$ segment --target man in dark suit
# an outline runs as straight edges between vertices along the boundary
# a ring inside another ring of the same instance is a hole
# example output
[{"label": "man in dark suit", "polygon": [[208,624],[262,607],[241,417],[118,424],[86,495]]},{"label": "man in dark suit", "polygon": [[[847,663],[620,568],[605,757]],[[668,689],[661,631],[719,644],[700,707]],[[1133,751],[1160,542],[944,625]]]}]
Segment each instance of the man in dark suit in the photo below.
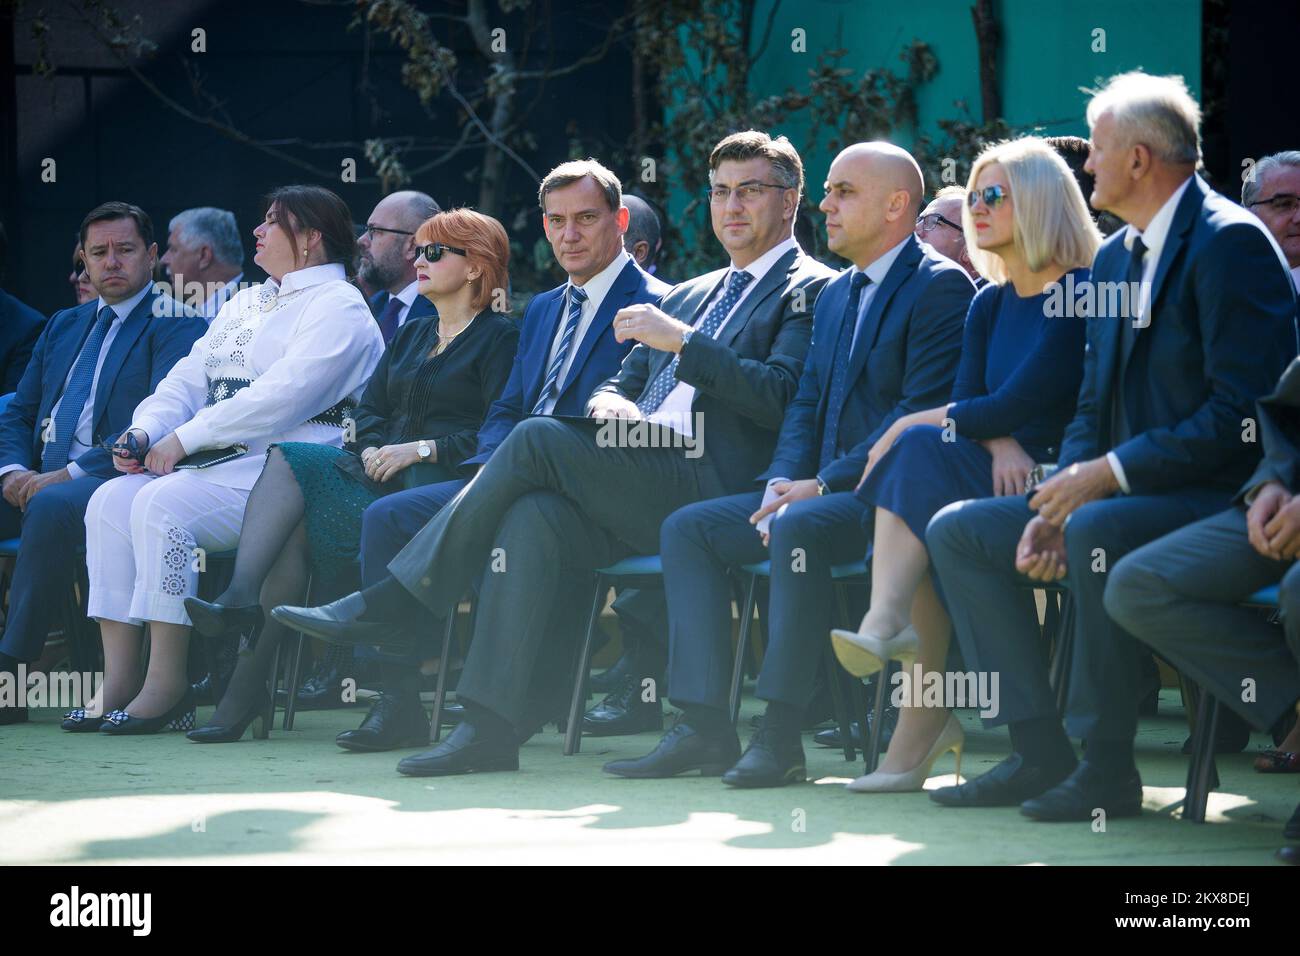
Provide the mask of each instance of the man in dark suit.
[{"label": "man in dark suit", "polygon": [[808,346],[813,302],[831,271],[802,254],[790,235],[803,183],[802,164],[788,141],[750,130],[724,138],[710,156],[712,190],[742,190],[739,203],[713,203],[713,230],[731,256],[732,266],[674,287],[658,308],[645,304],[626,307],[614,318],[617,339],[638,341],[617,374],[590,398],[588,422],[536,417],[518,425],[466,488],[424,528],[388,567],[394,578],[321,609],[275,609],[277,617],[330,640],[386,638],[413,597],[434,613],[449,607],[484,565],[474,638],[457,690],[466,715],[449,738],[432,751],[402,760],[398,771],[416,776],[518,768],[518,743],[555,711],[556,688],[534,684],[534,670],[569,659],[563,646],[544,646],[550,622],[564,612],[556,593],[562,583],[635,553],[656,553],[662,519],[685,503],[739,490],[767,463],[785,407],[795,391]]},{"label": "man in dark suit", "polygon": [[[39,658],[55,613],[72,588],[85,537],[84,516],[89,497],[100,484],[116,475],[110,452],[100,445],[116,440],[130,425],[133,411],[208,328],[196,313],[155,289],[150,278],[158,257],[151,221],[143,209],[112,201],[92,209],[79,227],[86,267],[99,296],[96,301],[54,314],[40,338],[16,394],[0,419],[0,476],[4,500],[0,507],[0,537],[22,536],[10,588],[8,615],[0,648],[0,669],[13,671],[18,663]],[[0,724],[26,720],[24,708],[0,710]]]},{"label": "man in dark suit", "polygon": [[[35,344],[45,323],[45,316],[16,298],[0,287],[0,395],[14,392],[31,356]],[[4,228],[0,223],[0,282],[4,280],[7,255],[7,238]]]},{"label": "man in dark suit", "polygon": [[[1295,712],[1300,692],[1300,531],[1300,359],[1291,363],[1274,392],[1257,403],[1264,457],[1229,509],[1180,529],[1133,552],[1113,567],[1104,597],[1106,610],[1125,630],[1160,654],[1251,724],[1264,731],[1280,725]],[[1282,628],[1240,604],[1254,592],[1278,584]],[[1298,724],[1278,747],[1281,752],[1296,752],[1300,729]],[[1300,839],[1300,805],[1285,828],[1288,839]]]},{"label": "man in dark suit", "polygon": [[[616,312],[634,303],[658,303],[669,287],[643,272],[621,245],[628,218],[617,175],[593,159],[563,163],[545,176],[538,190],[544,229],[559,265],[569,274],[566,283],[532,298],[525,311],[520,343],[507,383],[479,430],[476,454],[462,465],[465,478],[422,486],[377,499],[363,515],[361,559],[363,585],[372,585],[386,577],[388,563],[460,491],[517,424],[529,415],[582,416],[587,399],[597,386],[616,373],[635,341],[617,341],[612,324]],[[429,726],[420,704],[417,661],[388,657],[381,666],[384,690],[358,729],[340,734],[336,742],[350,750],[386,750],[427,740]],[[423,657],[436,657],[437,649],[423,649]],[[428,633],[442,633],[439,627],[429,627]]]},{"label": "man in dark suit", "polygon": [[360,251],[358,273],[369,287],[379,289],[368,301],[387,344],[398,329],[408,321],[437,313],[432,304],[419,294],[414,262],[418,255],[414,239],[415,233],[422,223],[441,210],[439,205],[426,193],[415,191],[399,191],[386,196],[377,203],[358,242]]},{"label": "man in dark suit", "polygon": [[[932,791],[932,799],[949,806],[1021,805],[1023,814],[1041,820],[1093,820],[1098,809],[1113,817],[1139,814],[1144,794],[1132,751],[1137,719],[1138,644],[1107,615],[1102,601],[1108,570],[1133,549],[1224,507],[1256,465],[1258,447],[1244,422],[1296,352],[1292,291],[1275,245],[1255,218],[1211,189],[1194,173],[1199,159],[1199,109],[1179,78],[1130,73],[1113,78],[1087,107],[1093,147],[1086,168],[1096,178],[1091,204],[1129,223],[1102,244],[1091,272],[1096,306],[1088,322],[1088,344],[1077,412],[1064,438],[1058,473],[1037,488],[1028,502],[1004,498],[956,503],[933,518],[926,536],[968,667],[1000,676],[999,723],[1009,723],[1014,754],[987,773],[958,787]],[[1075,634],[1066,730],[1085,741],[1085,760],[1077,763],[1051,693],[1032,596],[1024,579],[1065,582],[1073,598]]]},{"label": "man in dark suit", "polygon": [[[961,266],[914,238],[914,225],[924,192],[921,170],[909,153],[886,142],[854,144],[840,153],[829,170],[824,201],[830,250],[854,262],[826,287],[816,302],[812,347],[793,402],[785,413],[774,457],[764,473],[747,482],[768,486],[686,506],[663,523],[661,542],[670,620],[669,696],[687,714],[647,757],[606,764],[605,771],[629,777],[662,777],[693,770],[722,772],[727,784],[750,787],[777,786],[805,778],[800,730],[815,689],[820,649],[832,626],[832,565],[862,559],[870,542],[870,510],[854,495],[873,443],[901,416],[943,403],[950,393],[960,351],[963,323],[975,289]],[[731,592],[728,570],[770,558],[772,567],[766,647],[757,695],[768,702],[764,721],[742,757],[726,701],[731,657]]]}]

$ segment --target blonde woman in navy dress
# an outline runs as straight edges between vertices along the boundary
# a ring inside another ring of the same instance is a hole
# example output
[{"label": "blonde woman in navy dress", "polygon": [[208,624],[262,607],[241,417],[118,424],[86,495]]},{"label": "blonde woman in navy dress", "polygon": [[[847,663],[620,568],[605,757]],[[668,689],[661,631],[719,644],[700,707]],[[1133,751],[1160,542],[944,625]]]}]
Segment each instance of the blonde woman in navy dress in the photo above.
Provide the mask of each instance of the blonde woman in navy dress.
[{"label": "blonde woman in navy dress", "polygon": [[[383,354],[383,339],[361,293],[346,280],[357,251],[348,208],[336,194],[316,186],[289,186],[271,193],[265,220],[256,230],[256,263],[270,276],[268,283],[239,291],[223,306],[208,332],[138,408],[119,448],[133,442],[147,451],[142,465],[119,450],[114,462],[124,475],[104,484],[91,498],[86,516],[90,616],[99,619],[105,654],[105,680],[90,713],[105,712],[102,722],[82,712],[71,713],[63,726],[70,731],[98,729],[111,734],[140,734],[193,727],[194,708],[186,669],[191,623],[182,602],[197,591],[201,555],[234,549],[238,543],[247,498],[262,469],[268,446],[287,440],[341,445],[346,417]],[[143,624],[150,624],[148,675],[140,679]],[[209,467],[185,467],[216,459]]]}]

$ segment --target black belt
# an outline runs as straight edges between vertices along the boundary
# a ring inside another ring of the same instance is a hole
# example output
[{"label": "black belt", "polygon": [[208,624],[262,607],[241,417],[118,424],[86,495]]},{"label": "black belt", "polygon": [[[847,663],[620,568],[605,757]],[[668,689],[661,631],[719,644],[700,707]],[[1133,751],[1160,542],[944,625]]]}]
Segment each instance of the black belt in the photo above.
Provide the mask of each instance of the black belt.
[{"label": "black belt", "polygon": [[[227,378],[217,378],[209,381],[205,405],[209,407],[231,397],[241,390],[251,385],[251,380]],[[356,408],[348,399],[344,399],[309,420],[308,423],[344,428],[346,421],[351,420]]]}]

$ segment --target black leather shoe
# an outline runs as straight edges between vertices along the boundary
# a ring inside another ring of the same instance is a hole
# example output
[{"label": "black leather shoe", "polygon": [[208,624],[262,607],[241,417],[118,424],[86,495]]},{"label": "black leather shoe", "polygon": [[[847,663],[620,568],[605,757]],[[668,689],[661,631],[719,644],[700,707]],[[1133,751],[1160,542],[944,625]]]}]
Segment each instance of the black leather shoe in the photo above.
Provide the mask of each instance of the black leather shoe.
[{"label": "black leather shoe", "polygon": [[612,666],[599,674],[591,675],[589,686],[593,694],[608,694],[614,692],[621,684],[632,668],[632,653],[624,652]]},{"label": "black leather shoe", "polygon": [[945,787],[930,791],[930,798],[941,805],[956,807],[995,807],[1019,805],[1051,789],[1068,777],[1076,764],[1054,768],[1046,768],[1026,765],[1019,753],[1013,753],[984,774],[956,786]]},{"label": "black leather shoe", "polygon": [[28,722],[28,711],[26,707],[5,706],[0,708],[0,726],[6,726],[19,724]]},{"label": "black leather shoe", "polygon": [[260,605],[230,606],[204,601],[194,597],[184,598],[185,608],[196,630],[205,637],[216,638],[238,636],[238,655],[247,655],[253,652],[264,623],[264,615]]},{"label": "black leather shoe", "polygon": [[633,779],[667,778],[698,770],[701,776],[720,776],[740,758],[739,740],[734,731],[730,731],[723,737],[712,738],[702,735],[683,720],[679,720],[662,738],[654,750],[641,758],[611,761],[605,764],[602,771],[610,774]]},{"label": "black leather shoe", "polygon": [[621,686],[585,714],[582,719],[582,732],[589,736],[615,736],[636,734],[645,731],[662,731],[663,725],[662,701],[658,699],[651,702],[642,701],[640,679],[630,675],[625,677]]},{"label": "black leather shoe", "polygon": [[806,763],[801,744],[797,736],[791,741],[781,741],[764,725],[756,731],[748,746],[737,762],[723,775],[722,780],[727,785],[740,788],[776,787],[806,781]]},{"label": "black leather shoe", "polygon": [[272,617],[293,630],[297,630],[333,644],[375,646],[408,651],[413,648],[415,636],[399,624],[363,621],[359,619],[366,609],[365,601],[359,592],[354,592],[332,603],[312,608],[281,605],[272,609]]},{"label": "black leather shoe", "polygon": [[104,716],[88,717],[85,708],[77,708],[65,714],[60,727],[65,731],[75,733],[98,732]]},{"label": "black leather shoe", "polygon": [[[343,693],[345,676],[337,667],[325,667],[310,675],[299,687],[295,699],[295,710],[300,711],[315,711],[342,708],[348,706]],[[288,694],[283,690],[277,690],[277,706],[288,708]]]},{"label": "black leather shoe", "polygon": [[393,695],[381,694],[373,703],[366,717],[357,729],[342,732],[336,736],[336,744],[346,750],[362,752],[378,752],[426,745],[429,739],[430,726],[429,719],[418,699],[400,699]]},{"label": "black leather shoe", "polygon": [[[1249,744],[1251,728],[1240,716],[1225,707],[1220,707],[1219,719],[1216,727],[1215,754],[1231,754],[1243,752]],[[1189,734],[1182,745],[1181,752],[1185,755],[1190,755],[1192,751],[1192,738]]]},{"label": "black leather shoe", "polygon": [[265,716],[270,710],[270,697],[264,692],[254,700],[241,718],[233,722],[223,725],[212,722],[202,727],[191,730],[187,733],[187,738],[197,743],[227,743],[240,741],[250,724],[253,725],[253,739],[267,739],[269,735],[269,727]]},{"label": "black leather shoe", "polygon": [[[833,727],[815,732],[813,740],[816,745],[829,748],[842,749],[842,742],[839,726]],[[880,743],[882,753],[887,749],[897,724],[898,712],[895,707],[887,707],[884,712],[884,720]],[[866,741],[862,735],[859,722],[853,721],[850,725],[851,745],[860,750],[865,749]],[[868,715],[868,734],[874,720],[874,715]]]},{"label": "black leather shoe", "polygon": [[513,738],[487,738],[471,723],[462,720],[446,739],[429,751],[402,759],[396,768],[400,774],[411,776],[437,776],[496,771],[518,771],[518,746]]},{"label": "black leather shoe", "polygon": [[151,718],[134,717],[124,710],[108,711],[99,727],[100,732],[110,735],[146,735],[170,730],[185,731],[193,730],[195,723],[195,713],[192,690],[187,687],[186,691],[181,700],[164,714]]},{"label": "black leather shoe", "polygon": [[1074,771],[1058,785],[1022,803],[1021,813],[1030,818],[1046,822],[1091,821],[1096,810],[1103,810],[1108,818],[1136,816],[1140,814],[1143,796],[1141,780],[1136,770],[1119,778],[1107,774],[1086,760],[1077,765]]}]

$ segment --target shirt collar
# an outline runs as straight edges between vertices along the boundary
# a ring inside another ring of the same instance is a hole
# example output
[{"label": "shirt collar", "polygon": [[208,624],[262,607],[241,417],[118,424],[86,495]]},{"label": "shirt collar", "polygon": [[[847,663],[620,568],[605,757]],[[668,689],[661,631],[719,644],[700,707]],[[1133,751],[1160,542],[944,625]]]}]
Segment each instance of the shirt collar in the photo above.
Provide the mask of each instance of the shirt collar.
[{"label": "shirt collar", "polygon": [[394,296],[403,303],[403,305],[409,308],[413,303],[418,294],[419,279],[415,279]]},{"label": "shirt collar", "polygon": [[1290,270],[1291,276],[1297,292],[1300,292],[1300,265]]},{"label": "shirt collar", "polygon": [[1131,224],[1128,225],[1123,241],[1126,248],[1131,252],[1136,239],[1140,236],[1148,253],[1158,259],[1169,232],[1177,206],[1193,179],[1189,176],[1174,192],[1153,216],[1145,230],[1139,230]]},{"label": "shirt collar", "polygon": [[[589,279],[581,287],[587,295],[587,301],[593,311],[599,308],[605,296],[617,278],[631,258],[625,250],[620,250],[613,260],[600,272]],[[569,280],[569,287],[573,286],[572,280]],[[569,295],[567,287],[565,295]]]},{"label": "shirt collar", "polygon": [[908,241],[910,236],[905,238],[896,245],[877,258],[864,269],[858,269],[855,265],[852,271],[865,273],[873,285],[877,286],[883,282],[894,262]]},{"label": "shirt collar", "polygon": [[[773,247],[747,266],[742,270],[753,276],[750,286],[755,286],[775,264],[779,259],[792,249],[800,249],[794,237],[790,237]],[[723,280],[729,280],[732,273],[736,271],[743,271],[732,261],[728,275]]]},{"label": "shirt collar", "polygon": [[284,275],[279,286],[279,292],[284,293],[298,289],[302,289],[333,280],[346,280],[346,272],[342,263],[327,263],[321,265],[303,268],[288,273]]},{"label": "shirt collar", "polygon": [[154,282],[149,282],[131,298],[110,306],[101,296],[98,300],[95,314],[99,315],[100,311],[107,305],[115,312],[115,321],[124,321],[142,300],[154,290]]},{"label": "shirt collar", "polygon": [[222,304],[234,295],[243,276],[242,271],[215,291],[204,303],[204,311],[206,312],[212,308]]}]

